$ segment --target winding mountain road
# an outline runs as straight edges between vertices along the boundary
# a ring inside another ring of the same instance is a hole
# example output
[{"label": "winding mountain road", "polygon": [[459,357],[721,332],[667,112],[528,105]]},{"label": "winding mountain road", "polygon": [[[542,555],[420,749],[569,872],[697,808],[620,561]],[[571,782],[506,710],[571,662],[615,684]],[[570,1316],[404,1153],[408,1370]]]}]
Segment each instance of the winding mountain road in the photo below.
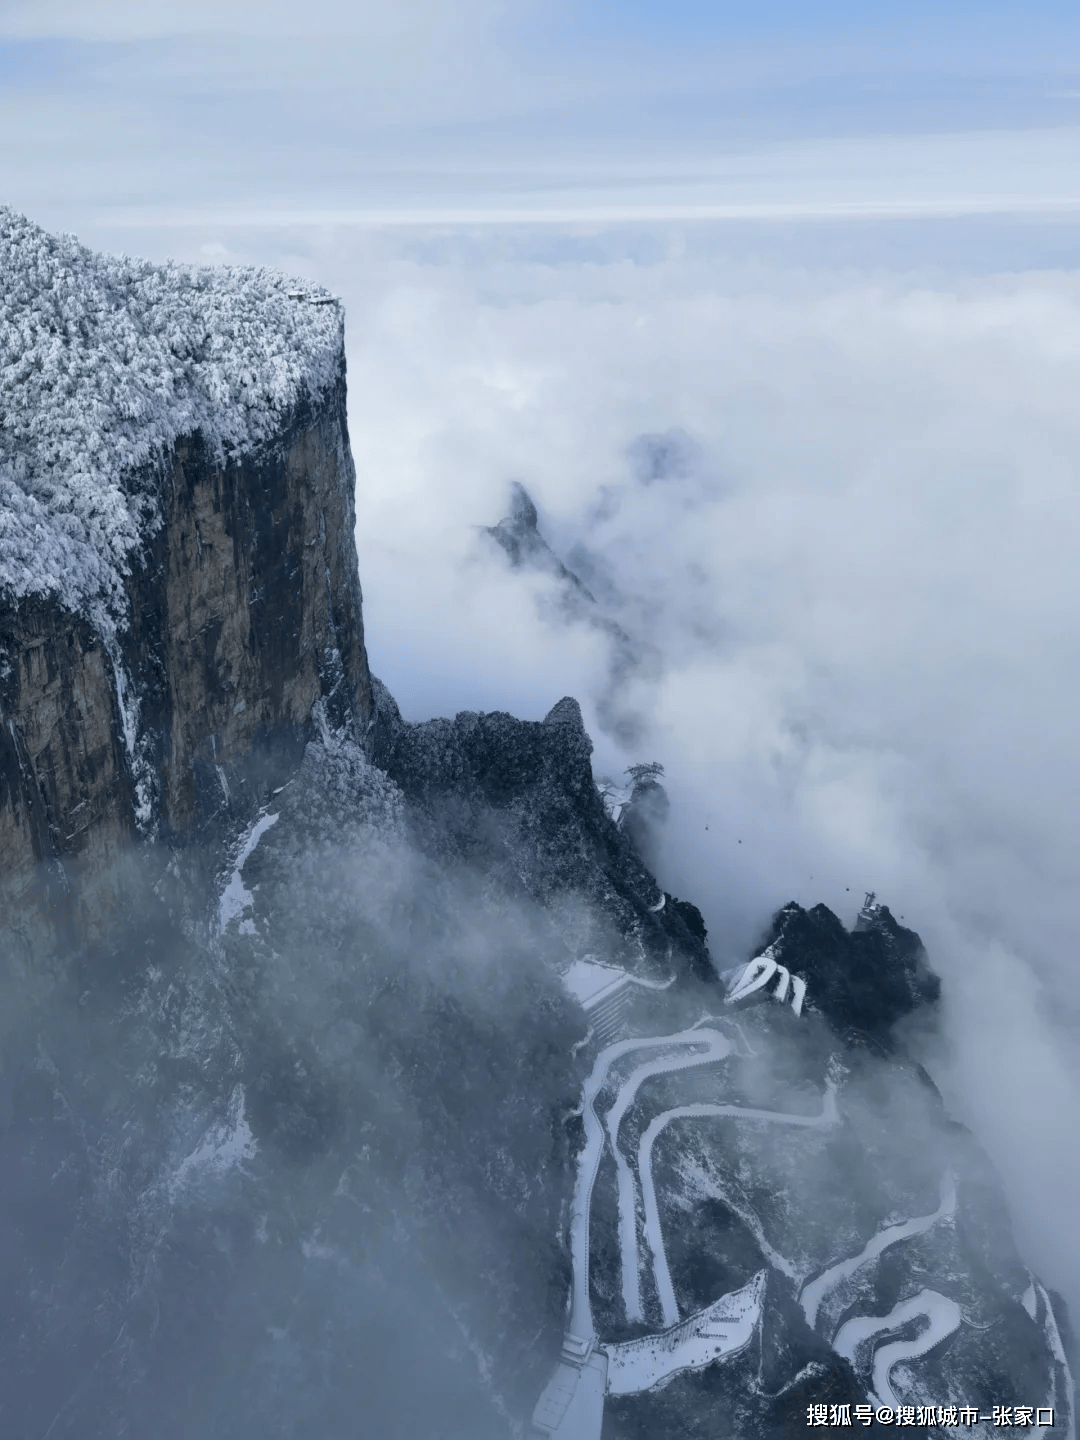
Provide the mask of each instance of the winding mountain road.
[{"label": "winding mountain road", "polygon": [[[569,1333],[581,1341],[593,1339],[596,1334],[589,1294],[589,1224],[592,1194],[605,1146],[605,1129],[596,1113],[595,1102],[607,1079],[611,1066],[625,1055],[644,1050],[677,1049],[688,1045],[707,1047],[705,1056],[680,1057],[676,1055],[635,1070],[620,1086],[612,1111],[616,1110],[627,1087],[632,1085],[634,1095],[645,1077],[641,1071],[658,1074],[722,1058],[734,1049],[733,1042],[718,1033],[694,1028],[671,1035],[621,1040],[599,1052],[582,1092],[582,1113],[587,1143],[579,1156],[572,1207],[570,1232],[573,1278],[573,1295]],[[636,1254],[636,1231],[631,1180],[629,1203],[629,1226],[635,1231],[634,1250]],[[620,1190],[620,1235],[626,1230]]]},{"label": "winding mountain road", "polygon": [[[561,1359],[533,1413],[534,1433],[566,1440],[600,1440],[605,1393],[631,1394],[660,1385],[680,1370],[698,1368],[745,1347],[759,1320],[765,1271],[744,1287],[685,1320],[681,1319],[666,1252],[653,1167],[655,1144],[668,1126],[679,1121],[725,1119],[822,1130],[839,1124],[835,1073],[827,1077],[820,1113],[807,1115],[719,1103],[695,1103],[673,1107],[654,1116],[640,1137],[635,1157],[625,1155],[620,1144],[621,1125],[647,1081],[663,1075],[722,1062],[737,1051],[735,1039],[705,1021],[726,1022],[712,1015],[677,1033],[620,1040],[601,1049],[581,1092],[585,1144],[578,1158],[570,1225],[572,1265],[571,1311]],[[606,1146],[610,1148],[617,1174],[618,1223],[622,1292],[628,1321],[642,1320],[641,1267],[634,1168],[641,1188],[645,1240],[651,1253],[653,1277],[663,1319],[662,1331],[625,1344],[600,1346],[591,1307],[589,1234],[593,1191]],[[958,1308],[947,1298],[925,1290],[884,1317],[851,1317],[832,1341],[838,1353],[867,1357],[866,1344],[921,1315],[929,1324],[916,1339],[883,1343],[864,1363],[872,1365],[874,1393],[891,1398],[890,1371],[900,1360],[915,1358],[947,1337],[961,1323]],[[951,1175],[944,1176],[938,1210],[880,1231],[858,1254],[839,1261],[803,1287],[800,1299],[809,1324],[817,1323],[827,1296],[891,1245],[920,1233],[953,1213],[956,1190]],[[627,1055],[648,1055],[617,1082],[610,1106],[602,1120],[596,1105],[615,1065]],[[794,1277],[794,1270],[765,1246],[769,1259]]]},{"label": "winding mountain road", "polygon": [[705,1047],[702,1052],[677,1058],[661,1058],[635,1068],[621,1087],[615,1102],[607,1113],[605,1124],[617,1171],[620,1249],[623,1297],[627,1321],[633,1322],[642,1320],[638,1239],[637,1234],[635,1185],[631,1167],[619,1147],[619,1128],[627,1111],[633,1103],[642,1084],[652,1077],[671,1072],[716,1063],[732,1053],[734,1043],[727,1037],[712,1029],[694,1029],[672,1038],[672,1043],[699,1044]]},{"label": "winding mountain road", "polygon": [[[571,1313],[560,1362],[538,1403],[532,1421],[537,1432],[567,1440],[599,1440],[605,1392],[615,1385],[621,1394],[655,1386],[679,1369],[696,1368],[745,1345],[759,1317],[763,1277],[682,1323],[671,1284],[651,1167],[654,1141],[668,1123],[681,1118],[722,1116],[817,1127],[835,1121],[835,1099],[831,1085],[824,1098],[821,1118],[715,1104],[698,1104],[673,1108],[655,1117],[643,1136],[636,1156],[643,1201],[646,1240],[653,1257],[653,1270],[665,1320],[662,1334],[627,1347],[598,1348],[589,1288],[589,1236],[592,1196],[606,1144],[610,1146],[617,1173],[622,1292],[628,1319],[640,1320],[642,1313],[635,1185],[631,1165],[619,1146],[620,1126],[644,1084],[653,1077],[720,1062],[737,1052],[732,1036],[707,1026],[705,1017],[693,1027],[673,1034],[620,1040],[601,1050],[582,1089],[582,1104],[585,1144],[578,1158],[570,1226],[572,1265]],[[595,1106],[615,1064],[625,1056],[650,1051],[658,1053],[622,1078],[603,1122]]]},{"label": "winding mountain road", "polygon": [[831,1266],[805,1285],[800,1293],[800,1303],[810,1328],[816,1328],[821,1307],[826,1297],[844,1281],[852,1276],[893,1244],[924,1232],[940,1221],[954,1215],[956,1203],[956,1186],[951,1172],[946,1172],[941,1181],[939,1207],[933,1212],[881,1230],[871,1238],[860,1252]]},{"label": "winding mountain road", "polygon": [[858,1347],[921,1317],[928,1321],[927,1327],[914,1339],[892,1341],[874,1349],[872,1361],[872,1392],[877,1404],[895,1409],[900,1402],[891,1387],[890,1376],[892,1369],[903,1360],[914,1359],[924,1354],[952,1334],[961,1324],[961,1312],[956,1302],[934,1291],[925,1288],[917,1294],[900,1302],[884,1317],[854,1316],[841,1327],[833,1342],[834,1351],[856,1365]]},{"label": "winding mountain road", "polygon": [[652,1152],[656,1141],[665,1128],[674,1121],[689,1118],[733,1118],[812,1128],[825,1128],[838,1123],[835,1095],[835,1081],[830,1078],[827,1083],[820,1116],[807,1116],[721,1104],[699,1103],[674,1108],[655,1117],[646,1129],[639,1144],[638,1169],[643,1195],[646,1234],[653,1256],[653,1270],[665,1326],[677,1325],[680,1317],[669,1269],[660,1220],[652,1168]]}]

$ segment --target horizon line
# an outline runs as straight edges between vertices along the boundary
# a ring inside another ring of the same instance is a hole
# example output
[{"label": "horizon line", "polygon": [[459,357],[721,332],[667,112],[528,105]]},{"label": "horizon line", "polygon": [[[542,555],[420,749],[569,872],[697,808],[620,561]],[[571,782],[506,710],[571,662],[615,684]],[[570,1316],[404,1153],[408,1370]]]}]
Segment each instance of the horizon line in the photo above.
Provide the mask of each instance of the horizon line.
[{"label": "horizon line", "polygon": [[569,206],[544,208],[523,206],[380,208],[277,208],[173,210],[154,208],[98,211],[91,223],[97,228],[287,228],[291,227],[394,228],[485,225],[590,225],[709,221],[782,223],[796,221],[827,223],[845,221],[903,219],[949,220],[969,217],[1068,216],[1080,213],[1080,195],[1032,198],[997,194],[934,199],[797,202]]}]

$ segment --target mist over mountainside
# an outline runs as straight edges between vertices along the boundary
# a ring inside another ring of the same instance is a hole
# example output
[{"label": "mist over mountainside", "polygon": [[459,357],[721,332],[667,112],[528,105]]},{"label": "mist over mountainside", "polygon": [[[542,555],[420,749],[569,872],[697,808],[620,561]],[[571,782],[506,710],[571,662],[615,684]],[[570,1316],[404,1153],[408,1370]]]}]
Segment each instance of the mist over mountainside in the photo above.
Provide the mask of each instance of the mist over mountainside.
[{"label": "mist over mountainside", "polygon": [[[663,840],[661,766],[643,762],[624,789],[598,782],[578,702],[563,697],[539,721],[486,712],[411,723],[367,668],[355,562],[341,327],[328,359],[322,321],[290,388],[263,395],[259,432],[239,430],[251,397],[215,386],[161,438],[154,469],[129,469],[107,448],[119,422],[94,392],[95,355],[123,369],[115,316],[86,279],[114,269],[37,232],[34,270],[18,247],[4,253],[6,347],[50,325],[58,292],[74,307],[52,385],[32,390],[15,362],[3,368],[3,415],[17,396],[29,434],[52,424],[51,394],[75,374],[85,451],[107,459],[77,472],[91,522],[70,499],[67,450],[9,473],[15,503],[0,510],[0,702],[10,741],[0,753],[0,826],[5,892],[0,1069],[0,1417],[8,1434],[59,1437],[400,1437],[409,1440],[558,1435],[567,1440],[787,1435],[809,1423],[859,1423],[859,1407],[916,1435],[994,1434],[1052,1412],[1063,1434],[1074,1426],[1070,1329],[1064,1303],[1018,1254],[993,1168],[906,1047],[904,1026],[932,1025],[940,988],[918,936],[869,895],[852,931],[824,906],[786,905],[756,946],[720,974],[695,897],[666,894],[649,867]],[[607,725],[631,744],[636,730],[623,683],[651,652],[605,610],[601,568],[557,557],[523,488],[493,535],[512,567],[540,566],[556,583],[564,620],[596,629],[610,653]],[[121,559],[79,591],[28,581],[28,534],[92,545],[99,496],[123,496],[152,475]],[[255,351],[280,345],[280,277],[184,276],[209,317],[240,303]],[[643,485],[679,471],[689,441],[647,436],[634,452]],[[154,355],[176,325],[169,305],[146,304],[139,325]],[[148,294],[182,282],[133,267]],[[99,731],[110,767],[78,747]]]}]

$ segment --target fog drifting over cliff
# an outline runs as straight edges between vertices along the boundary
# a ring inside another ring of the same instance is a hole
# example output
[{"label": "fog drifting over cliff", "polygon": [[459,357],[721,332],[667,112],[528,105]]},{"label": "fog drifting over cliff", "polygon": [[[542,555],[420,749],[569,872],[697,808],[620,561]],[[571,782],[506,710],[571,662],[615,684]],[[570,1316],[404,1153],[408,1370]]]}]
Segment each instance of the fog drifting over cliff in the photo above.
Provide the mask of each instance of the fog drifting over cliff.
[{"label": "fog drifting over cliff", "polygon": [[[351,421],[358,473],[358,541],[372,661],[412,719],[468,707],[539,717],[560,693],[579,695],[598,745],[597,774],[643,758],[663,760],[673,801],[661,881],[703,908],[718,964],[743,952],[779,903],[825,901],[848,921],[872,887],[923,936],[944,979],[947,1046],[932,1058],[934,1073],[1002,1168],[1023,1251],[1079,1301],[1080,1266],[1068,1219],[1080,1174],[1060,1125],[1080,1102],[1073,884],[1078,769],[1074,741],[1080,430],[1080,284],[1069,274],[836,273],[684,253],[675,234],[664,252],[633,256],[632,245],[550,244],[559,264],[522,257],[506,239],[468,246],[341,242],[287,257],[343,291],[349,311]],[[511,478],[530,489],[551,546],[584,575],[607,613],[663,658],[631,680],[618,702],[640,720],[640,738],[625,754],[596,722],[609,672],[607,642],[595,629],[559,620],[550,579],[517,574],[473,530],[507,513]]]},{"label": "fog drifting over cliff", "polygon": [[[1080,283],[1069,273],[813,266],[749,260],[703,232],[377,232],[305,229],[161,234],[178,258],[270,262],[328,285],[346,301],[352,443],[358,472],[357,533],[370,659],[411,720],[468,708],[540,718],[561,694],[576,694],[597,744],[594,771],[615,775],[634,760],[662,760],[673,803],[659,878],[703,909],[718,965],[734,963],[783,901],[826,902],[849,923],[868,888],[921,933],[944,983],[945,1038],[926,1057],[951,1106],[972,1125],[1002,1171],[1024,1257],[1080,1306],[1080,1263],[1070,1227],[1080,1168],[1061,1124],[1080,1102],[1072,863],[1077,850],[1075,728],[1076,644],[1080,341]],[[600,608],[652,657],[612,695],[610,644],[601,630],[563,617],[554,578],[517,572],[478,530],[508,513],[512,479],[528,487],[551,547],[588,582]],[[629,720],[635,739],[627,748],[600,727],[604,701]]]}]

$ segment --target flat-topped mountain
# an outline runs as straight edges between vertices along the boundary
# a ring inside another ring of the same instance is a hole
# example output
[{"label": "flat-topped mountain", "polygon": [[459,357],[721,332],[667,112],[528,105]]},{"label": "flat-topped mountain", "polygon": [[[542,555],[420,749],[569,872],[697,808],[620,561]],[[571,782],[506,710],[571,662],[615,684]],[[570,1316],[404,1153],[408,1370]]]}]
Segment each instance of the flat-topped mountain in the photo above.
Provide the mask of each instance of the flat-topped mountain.
[{"label": "flat-topped mountain", "polygon": [[132,836],[178,837],[223,808],[242,813],[292,768],[322,719],[366,728],[370,703],[353,530],[355,479],[346,425],[342,310],[330,294],[267,270],[199,268],[94,255],[70,237],[52,237],[6,209],[0,212],[0,826],[0,940],[7,962],[32,973],[65,944],[104,933],[121,902],[109,870]]}]

